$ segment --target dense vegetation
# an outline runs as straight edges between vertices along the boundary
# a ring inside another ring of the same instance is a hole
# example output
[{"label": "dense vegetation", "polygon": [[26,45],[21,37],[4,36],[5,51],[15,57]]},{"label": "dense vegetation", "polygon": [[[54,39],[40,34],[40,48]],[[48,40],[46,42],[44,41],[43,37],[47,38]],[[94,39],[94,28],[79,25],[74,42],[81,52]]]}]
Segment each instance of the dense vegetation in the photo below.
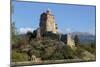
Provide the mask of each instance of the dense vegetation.
[{"label": "dense vegetation", "polygon": [[96,49],[95,44],[94,42],[89,44],[85,44],[85,45],[80,44],[78,37],[76,35],[75,41],[76,39],[75,43],[79,45],[74,48],[73,49],[65,44],[64,42],[60,41],[58,35],[53,34],[49,33],[47,33],[40,38],[36,38],[36,31],[31,32],[27,32],[27,34],[19,35],[18,36],[15,32],[14,34],[15,30],[15,28],[13,24],[12,28],[12,32],[11,41],[12,45],[11,43],[12,49],[12,60],[13,62],[24,61],[30,61],[30,57],[33,55],[34,55],[38,58],[41,58],[41,60],[56,60],[71,59],[80,59],[87,60],[85,59],[93,60],[91,59],[95,60],[95,54],[96,50],[95,52]]}]

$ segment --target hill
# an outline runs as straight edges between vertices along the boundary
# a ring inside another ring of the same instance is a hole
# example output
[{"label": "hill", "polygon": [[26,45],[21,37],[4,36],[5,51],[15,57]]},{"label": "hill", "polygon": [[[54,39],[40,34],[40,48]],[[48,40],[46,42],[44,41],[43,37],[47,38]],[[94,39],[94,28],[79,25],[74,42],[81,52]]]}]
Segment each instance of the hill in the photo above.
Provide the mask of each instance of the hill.
[{"label": "hill", "polygon": [[74,39],[75,34],[76,35],[78,35],[81,43],[84,44],[88,44],[92,42],[95,42],[96,38],[95,40],[96,36],[95,35],[85,32],[73,32],[71,33]]},{"label": "hill", "polygon": [[[95,60],[95,49],[94,45],[92,48],[91,45],[86,46],[82,45],[84,46],[80,45],[81,46],[72,48],[68,46],[66,45],[68,44],[66,44],[58,39],[57,39],[55,35],[49,36],[47,34],[44,36],[40,38],[32,37],[32,38],[31,40],[30,37],[32,36],[29,36],[25,34],[18,36],[19,37],[16,42],[13,43],[12,48],[12,60],[13,62],[28,61],[36,61],[41,62],[39,61],[54,60],[61,60],[76,59],[80,59],[84,61],[90,61]],[[77,63],[77,60],[76,61]]]}]

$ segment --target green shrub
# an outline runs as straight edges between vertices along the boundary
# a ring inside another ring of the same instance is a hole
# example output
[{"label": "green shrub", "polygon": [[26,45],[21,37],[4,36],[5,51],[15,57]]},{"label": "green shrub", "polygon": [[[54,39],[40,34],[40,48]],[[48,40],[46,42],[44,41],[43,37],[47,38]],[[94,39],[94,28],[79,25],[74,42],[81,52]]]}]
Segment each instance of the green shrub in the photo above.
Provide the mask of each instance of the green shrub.
[{"label": "green shrub", "polygon": [[20,53],[15,50],[12,50],[12,61],[15,62],[28,61],[28,55],[25,53]]},{"label": "green shrub", "polygon": [[95,55],[96,51],[96,49],[95,44],[87,44],[85,45],[80,45],[80,48],[84,49],[91,53]]},{"label": "green shrub", "polygon": [[63,48],[63,52],[65,57],[65,59],[73,59],[75,56],[75,52],[71,47],[67,46]]}]

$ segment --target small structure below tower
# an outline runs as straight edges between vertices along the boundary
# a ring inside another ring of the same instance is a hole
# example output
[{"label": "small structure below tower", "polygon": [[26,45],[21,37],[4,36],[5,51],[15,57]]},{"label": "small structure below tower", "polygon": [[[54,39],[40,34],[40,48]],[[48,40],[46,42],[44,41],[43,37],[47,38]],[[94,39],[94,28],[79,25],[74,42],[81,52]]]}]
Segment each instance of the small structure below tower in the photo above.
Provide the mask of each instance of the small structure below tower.
[{"label": "small structure below tower", "polygon": [[61,35],[61,39],[60,40],[64,42],[66,45],[71,47],[71,48],[75,47],[75,43],[73,38],[72,37],[70,33],[63,35]]}]

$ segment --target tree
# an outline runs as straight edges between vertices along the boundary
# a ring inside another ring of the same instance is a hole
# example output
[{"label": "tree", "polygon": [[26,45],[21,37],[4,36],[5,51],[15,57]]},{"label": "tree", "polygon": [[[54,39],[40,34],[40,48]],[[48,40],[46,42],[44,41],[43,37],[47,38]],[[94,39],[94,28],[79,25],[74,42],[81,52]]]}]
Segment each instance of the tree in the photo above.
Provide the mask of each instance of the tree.
[{"label": "tree", "polygon": [[15,24],[14,22],[12,23],[11,24],[11,34],[12,36],[16,35],[16,31]]},{"label": "tree", "polygon": [[80,40],[78,35],[75,35],[74,39],[75,43],[75,47],[76,45],[78,47],[80,44]]},{"label": "tree", "polygon": [[12,47],[16,47],[17,46],[16,43],[18,41],[17,32],[14,21],[12,24],[11,22],[11,39]]},{"label": "tree", "polygon": [[26,35],[28,36],[28,39],[30,42],[33,37],[33,33],[29,31],[28,31]]}]

